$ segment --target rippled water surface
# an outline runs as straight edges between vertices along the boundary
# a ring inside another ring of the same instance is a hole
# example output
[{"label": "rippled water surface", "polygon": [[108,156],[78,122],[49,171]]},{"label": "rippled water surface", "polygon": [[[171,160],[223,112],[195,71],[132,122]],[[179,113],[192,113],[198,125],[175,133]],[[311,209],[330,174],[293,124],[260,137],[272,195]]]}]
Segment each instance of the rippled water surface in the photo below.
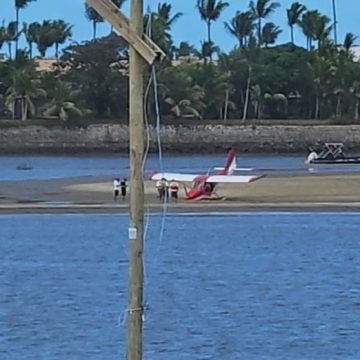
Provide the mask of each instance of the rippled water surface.
[{"label": "rippled water surface", "polygon": [[[11,156],[0,156],[0,180],[48,179],[55,178],[63,178],[81,176],[111,176],[128,175],[129,167],[128,157],[117,155],[89,156],[50,156],[28,155],[13,155]],[[309,169],[304,163],[305,155],[292,155],[288,156],[280,155],[261,155],[239,154],[237,161],[239,168],[254,168],[261,172],[271,174],[298,173],[308,173]],[[225,155],[218,154],[214,155],[190,155],[178,156],[166,154],[163,159],[163,170],[168,171],[175,171],[197,173],[206,173],[216,167],[223,166],[225,159]],[[318,165],[311,168],[311,172],[327,173],[350,172],[360,172],[360,164],[347,165],[331,164],[329,165]],[[158,158],[154,155],[150,155],[146,164],[147,173],[155,170],[159,170],[159,163]],[[17,170],[16,167],[23,164],[31,166],[32,170]]]},{"label": "rippled water surface", "polygon": [[[241,213],[237,214],[187,215],[172,215],[167,218],[164,236],[161,241],[159,236],[161,217],[157,215],[149,216],[146,243],[146,300],[147,308],[144,333],[145,351],[144,359],[154,360],[203,359],[300,359],[360,359],[360,213]],[[124,359],[126,330],[123,316],[127,301],[128,242],[127,237],[127,215],[0,215],[0,360],[35,359]]]}]

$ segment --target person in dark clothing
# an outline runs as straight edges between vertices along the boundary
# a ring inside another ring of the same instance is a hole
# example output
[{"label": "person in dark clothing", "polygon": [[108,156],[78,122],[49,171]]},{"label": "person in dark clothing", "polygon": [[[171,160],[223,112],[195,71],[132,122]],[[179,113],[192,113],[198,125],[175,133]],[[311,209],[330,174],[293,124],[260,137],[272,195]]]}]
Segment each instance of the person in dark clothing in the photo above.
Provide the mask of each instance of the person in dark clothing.
[{"label": "person in dark clothing", "polygon": [[126,196],[127,192],[127,179],[125,178],[123,178],[120,183],[120,186],[122,198],[124,200]]}]

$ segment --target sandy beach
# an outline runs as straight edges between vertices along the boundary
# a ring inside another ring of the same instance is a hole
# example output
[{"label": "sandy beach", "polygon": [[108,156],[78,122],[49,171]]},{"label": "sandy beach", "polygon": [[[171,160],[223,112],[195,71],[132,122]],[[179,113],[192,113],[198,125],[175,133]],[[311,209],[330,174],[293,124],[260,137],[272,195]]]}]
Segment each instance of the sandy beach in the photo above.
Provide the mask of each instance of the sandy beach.
[{"label": "sandy beach", "polygon": [[[261,210],[304,210],[308,209],[329,210],[351,210],[360,211],[360,174],[327,175],[323,174],[308,174],[296,176],[267,176],[252,184],[224,185],[217,185],[217,193],[226,199],[220,200],[186,201],[183,197],[183,192],[181,191],[178,203],[168,203],[168,210],[175,212],[244,211]],[[76,178],[43,180],[11,181],[0,181],[0,213],[59,212],[128,212],[129,199],[114,201],[112,195],[112,178],[106,177],[80,177]],[[153,211],[161,211],[162,205],[157,198],[154,181],[145,181],[145,189],[146,209]]]}]

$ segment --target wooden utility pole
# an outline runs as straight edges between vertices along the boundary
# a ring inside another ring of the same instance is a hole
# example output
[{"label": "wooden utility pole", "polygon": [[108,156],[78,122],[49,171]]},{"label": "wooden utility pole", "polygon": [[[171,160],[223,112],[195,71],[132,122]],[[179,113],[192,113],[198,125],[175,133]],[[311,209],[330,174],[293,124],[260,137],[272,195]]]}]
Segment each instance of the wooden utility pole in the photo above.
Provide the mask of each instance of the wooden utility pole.
[{"label": "wooden utility pole", "polygon": [[115,31],[120,34],[129,43],[130,49],[129,63],[130,71],[129,79],[130,97],[129,129],[130,135],[129,153],[130,159],[130,215],[129,234],[130,248],[129,271],[129,290],[128,321],[127,360],[141,360],[143,351],[142,333],[143,325],[143,248],[144,226],[144,194],[143,161],[144,154],[143,93],[143,79],[145,62],[152,66],[155,61],[164,59],[165,53],[148,37],[143,32],[143,0],[131,0],[130,21],[117,7],[111,0],[86,0],[87,4],[93,8],[114,27]]},{"label": "wooden utility pole", "polygon": [[335,0],[332,0],[333,17],[333,21],[334,37],[334,41],[336,46],[338,45],[337,32],[337,19],[336,4]]},{"label": "wooden utility pole", "polygon": [[[141,360],[143,351],[142,333],[143,329],[143,248],[144,222],[144,183],[143,172],[144,140],[143,109],[143,84],[144,62],[140,54],[132,47],[130,47],[130,111],[129,120],[130,142],[130,222],[129,229],[130,251],[129,284],[128,330],[127,349],[127,360]],[[143,31],[143,0],[131,0],[130,21],[130,25],[133,31],[138,35],[142,37]]]}]

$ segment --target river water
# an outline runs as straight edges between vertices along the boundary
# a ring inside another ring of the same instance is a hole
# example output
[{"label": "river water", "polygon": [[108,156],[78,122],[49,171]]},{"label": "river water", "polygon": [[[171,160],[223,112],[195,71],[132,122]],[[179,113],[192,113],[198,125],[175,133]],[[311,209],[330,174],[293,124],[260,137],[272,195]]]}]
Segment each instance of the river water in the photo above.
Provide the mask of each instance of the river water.
[{"label": "river water", "polygon": [[[153,360],[241,359],[358,360],[360,355],[360,213],[259,212],[226,214],[170,214],[166,217],[164,234],[160,237],[161,215],[150,215],[147,221],[145,274],[146,310],[144,334],[144,359]],[[124,359],[126,338],[125,311],[127,302],[128,264],[127,215],[108,215],[86,214],[43,215],[0,215],[0,360],[42,359]]]},{"label": "river water", "polygon": [[[82,176],[127,176],[129,171],[129,162],[127,156],[113,155],[87,156],[50,156],[32,155],[23,155],[0,156],[0,180],[16,180],[62,178]],[[157,156],[150,155],[146,163],[146,172],[150,173],[155,170],[161,170],[160,167],[165,171],[175,171],[197,173],[202,174],[213,170],[214,167],[223,166],[225,159],[225,155],[202,155],[180,156],[166,154],[160,162]],[[255,168],[257,172],[276,175],[280,175],[286,173],[295,174],[304,174],[309,172],[309,168],[304,163],[304,155],[292,155],[288,156],[280,155],[264,155],[240,154],[237,160],[238,167],[245,168]],[[328,173],[351,172],[360,172],[360,164],[346,165],[320,165],[311,167],[311,172]],[[32,170],[25,171],[16,169],[17,166],[23,164],[30,165]]]}]

